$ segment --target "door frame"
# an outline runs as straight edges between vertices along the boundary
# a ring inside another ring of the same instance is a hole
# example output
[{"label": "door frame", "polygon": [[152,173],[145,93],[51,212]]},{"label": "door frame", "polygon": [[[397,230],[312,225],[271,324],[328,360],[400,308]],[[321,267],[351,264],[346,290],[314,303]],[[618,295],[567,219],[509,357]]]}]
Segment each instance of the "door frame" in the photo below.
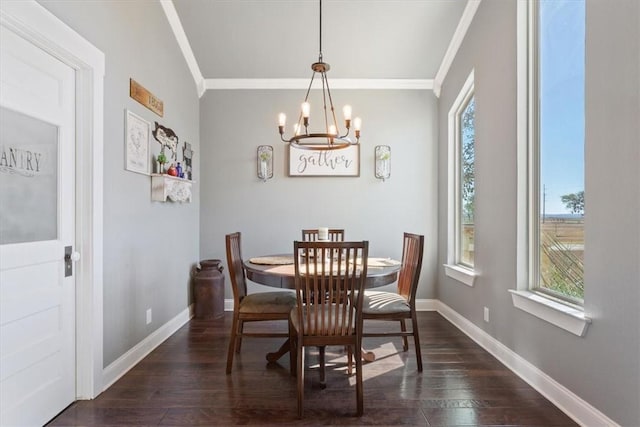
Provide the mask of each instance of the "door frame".
[{"label": "door frame", "polygon": [[74,69],[76,73],[76,177],[75,185],[76,199],[76,238],[75,247],[82,257],[75,265],[76,287],[76,399],[91,399],[102,393],[103,383],[103,126],[105,57],[103,53],[37,2],[31,0],[2,2],[0,8],[0,25],[6,27]]}]

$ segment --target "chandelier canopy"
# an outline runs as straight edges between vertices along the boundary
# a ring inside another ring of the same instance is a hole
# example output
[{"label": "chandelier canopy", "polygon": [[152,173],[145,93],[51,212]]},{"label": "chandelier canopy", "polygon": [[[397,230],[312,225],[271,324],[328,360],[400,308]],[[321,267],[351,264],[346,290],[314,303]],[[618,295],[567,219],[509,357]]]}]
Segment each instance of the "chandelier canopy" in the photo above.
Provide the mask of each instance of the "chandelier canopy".
[{"label": "chandelier canopy", "polygon": [[[323,62],[322,47],[322,0],[319,0],[319,60],[311,65],[313,72],[309,86],[306,92],[297,123],[293,125],[293,136],[286,139],[285,135],[286,114],[280,113],[278,119],[279,131],[282,141],[287,142],[296,147],[313,150],[324,150],[341,149],[359,143],[361,124],[361,120],[358,116],[353,121],[355,137],[355,142],[348,136],[352,123],[352,109],[350,105],[343,106],[343,112],[346,131],[342,135],[338,128],[334,106],[326,73],[331,68],[328,63]],[[317,132],[310,132],[310,114],[311,106],[309,102],[309,95],[317,73],[320,77],[322,88],[322,104],[324,119],[324,128]]]}]

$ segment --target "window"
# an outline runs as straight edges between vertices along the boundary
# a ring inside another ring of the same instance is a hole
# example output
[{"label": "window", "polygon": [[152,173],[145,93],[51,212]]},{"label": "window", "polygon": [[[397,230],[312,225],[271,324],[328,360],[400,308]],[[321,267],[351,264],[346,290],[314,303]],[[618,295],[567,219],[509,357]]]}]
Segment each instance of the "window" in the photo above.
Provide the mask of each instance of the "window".
[{"label": "window", "polygon": [[448,259],[445,268],[446,274],[468,285],[473,286],[474,250],[475,163],[475,116],[474,73],[472,72],[463,86],[449,113],[449,123],[448,127],[449,141],[449,166],[448,193],[449,198],[448,227]]},{"label": "window", "polygon": [[458,263],[473,269],[474,261],[474,210],[475,188],[475,99],[472,95],[467,101],[457,118],[459,130],[456,136],[458,140],[457,146],[459,167],[457,208],[456,212],[460,226],[457,233],[459,240],[457,247],[457,255]]},{"label": "window", "polygon": [[518,192],[518,290],[514,294],[536,296],[528,299],[560,311],[580,321],[584,331],[588,322],[581,307],[584,299],[584,224],[585,202],[584,172],[585,0],[538,0],[518,3],[519,30],[518,53]]},{"label": "window", "polygon": [[584,0],[545,0],[536,3],[534,10],[538,22],[535,41],[537,46],[537,105],[531,106],[537,110],[537,134],[531,144],[537,147],[534,157],[538,164],[532,170],[537,171],[536,184],[538,208],[532,215],[536,232],[534,239],[534,268],[537,272],[532,284],[533,288],[573,302],[582,303],[584,296],[584,274],[583,263],[584,241],[584,127],[585,9]]},{"label": "window", "polygon": [[583,0],[544,0],[533,3],[532,11],[536,25],[533,29],[531,56],[536,81],[531,84],[534,91],[530,108],[536,118],[531,140],[532,164],[531,190],[535,199],[530,220],[532,224],[532,289],[543,292],[568,301],[581,304],[584,296],[584,271],[583,267],[584,235],[584,89],[585,12]]}]

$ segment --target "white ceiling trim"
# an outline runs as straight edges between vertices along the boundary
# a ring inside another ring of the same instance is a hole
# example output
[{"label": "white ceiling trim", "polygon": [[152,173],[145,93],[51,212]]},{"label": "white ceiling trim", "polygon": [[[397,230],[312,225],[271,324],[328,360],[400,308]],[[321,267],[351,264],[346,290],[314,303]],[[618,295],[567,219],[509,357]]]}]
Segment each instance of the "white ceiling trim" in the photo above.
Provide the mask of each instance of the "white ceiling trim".
[{"label": "white ceiling trim", "polygon": [[199,67],[196,59],[185,32],[178,15],[172,0],[160,0],[160,2],[180,48],[185,58],[188,67],[193,77],[196,84],[199,98],[203,95],[205,90],[204,86],[204,78]]},{"label": "white ceiling trim", "polygon": [[439,69],[434,80],[434,85],[433,89],[436,97],[440,97],[441,87],[452,63],[462,43],[470,25],[480,4],[481,0],[468,0],[467,4],[464,10],[458,25],[449,45]]},{"label": "white ceiling trim", "polygon": [[[308,89],[310,80],[308,79],[236,79],[206,79],[204,86],[205,90],[213,90],[262,89],[271,90],[294,89]],[[370,89],[393,90],[432,90],[434,85],[433,80],[427,79],[330,79],[330,89]],[[313,89],[321,89],[321,82],[318,80],[314,80]]]},{"label": "white ceiling trim", "polygon": [[[480,4],[481,0],[468,0],[467,4],[437,73],[435,79],[331,79],[332,88],[339,89],[433,90],[436,96],[440,96],[441,87],[451,65]],[[159,0],[197,86],[198,97],[202,97],[206,90],[251,89],[304,89],[308,87],[308,80],[304,79],[204,79],[172,0]]]}]

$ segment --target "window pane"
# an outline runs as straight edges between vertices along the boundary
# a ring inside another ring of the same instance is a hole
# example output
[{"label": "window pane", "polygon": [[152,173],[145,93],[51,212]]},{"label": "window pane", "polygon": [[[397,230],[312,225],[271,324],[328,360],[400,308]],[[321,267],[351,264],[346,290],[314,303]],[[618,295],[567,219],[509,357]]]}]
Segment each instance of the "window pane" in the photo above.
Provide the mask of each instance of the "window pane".
[{"label": "window pane", "polygon": [[460,181],[461,185],[460,192],[460,246],[459,263],[472,267],[474,264],[474,212],[475,190],[475,173],[474,169],[475,155],[475,98],[472,96],[464,108],[460,117],[460,142],[461,146],[460,153],[461,171]]},{"label": "window pane", "polygon": [[543,290],[581,301],[584,295],[584,274],[583,263],[584,241],[584,130],[585,8],[583,0],[544,0],[539,3],[538,53],[539,91],[539,211],[538,215],[539,235],[539,269],[538,286]]}]

